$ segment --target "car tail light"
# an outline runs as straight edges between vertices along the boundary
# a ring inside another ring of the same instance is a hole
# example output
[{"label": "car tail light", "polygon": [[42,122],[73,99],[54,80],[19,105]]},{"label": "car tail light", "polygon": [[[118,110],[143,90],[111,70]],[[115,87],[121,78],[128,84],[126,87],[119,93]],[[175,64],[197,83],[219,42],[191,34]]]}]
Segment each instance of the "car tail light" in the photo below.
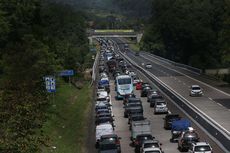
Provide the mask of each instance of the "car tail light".
[{"label": "car tail light", "polygon": [[117,139],[116,144],[120,144],[120,141],[118,140]]}]

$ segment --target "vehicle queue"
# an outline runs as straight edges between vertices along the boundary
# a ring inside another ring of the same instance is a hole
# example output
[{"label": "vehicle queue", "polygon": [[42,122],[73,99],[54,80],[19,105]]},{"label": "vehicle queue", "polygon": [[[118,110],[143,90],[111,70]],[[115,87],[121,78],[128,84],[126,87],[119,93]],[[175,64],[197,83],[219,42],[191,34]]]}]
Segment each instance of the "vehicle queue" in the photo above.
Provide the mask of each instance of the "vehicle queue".
[{"label": "vehicle queue", "polygon": [[[97,96],[95,106],[96,142],[96,147],[100,153],[104,152],[109,153],[122,152],[120,142],[121,136],[117,136],[114,131],[115,126],[114,123],[111,98],[110,93],[110,80],[114,78],[117,103],[123,100],[124,107],[124,117],[128,119],[129,128],[131,133],[132,146],[135,147],[135,152],[148,153],[163,153],[162,145],[152,134],[151,122],[146,118],[144,117],[143,112],[142,100],[134,94],[134,90],[140,91],[141,97],[147,97],[147,101],[153,109],[153,114],[167,114],[164,118],[164,128],[167,130],[171,130],[171,138],[169,138],[171,142],[178,142],[178,149],[181,151],[187,151],[195,153],[203,152],[207,153],[212,152],[211,146],[206,142],[199,142],[199,136],[195,129],[192,128],[190,119],[182,118],[177,114],[173,114],[168,110],[167,103],[163,95],[156,89],[155,89],[148,83],[143,82],[131,68],[131,65],[124,60],[120,55],[114,52],[114,48],[111,41],[106,41],[100,38],[99,42],[101,46],[99,65],[99,78],[97,86]],[[151,66],[146,66],[145,69],[151,69]]]}]

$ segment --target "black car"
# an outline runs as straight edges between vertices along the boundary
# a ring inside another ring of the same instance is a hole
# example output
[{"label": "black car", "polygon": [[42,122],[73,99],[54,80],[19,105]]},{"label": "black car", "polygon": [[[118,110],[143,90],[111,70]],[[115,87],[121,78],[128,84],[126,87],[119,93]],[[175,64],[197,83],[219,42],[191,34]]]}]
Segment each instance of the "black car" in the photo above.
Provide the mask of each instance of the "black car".
[{"label": "black car", "polygon": [[128,95],[124,95],[123,98],[123,104],[125,105],[128,101],[129,98],[135,98],[137,96],[134,94],[126,94]]},{"label": "black car", "polygon": [[124,116],[126,119],[129,115],[130,111],[138,109],[142,109],[143,111],[142,103],[138,102],[134,103],[130,103],[125,105],[124,108],[125,108],[124,112]]},{"label": "black car", "polygon": [[127,100],[122,103],[125,105],[131,103],[140,103],[138,102],[142,103],[141,99],[139,98],[133,97],[129,97],[126,99]]},{"label": "black car", "polygon": [[139,52],[135,52],[135,56],[139,56]]},{"label": "black car", "polygon": [[162,95],[156,94],[152,94],[148,99],[149,104],[150,102],[150,107],[154,107],[155,106],[155,102],[158,100],[164,100],[164,97]]},{"label": "black car", "polygon": [[117,146],[115,142],[110,140],[103,140],[105,141],[101,141],[99,144],[98,151],[100,153],[109,153],[107,152],[112,153],[119,153],[118,147]]},{"label": "black car", "polygon": [[178,142],[178,148],[181,152],[184,151],[188,151],[190,147],[192,144],[193,143],[199,142],[199,138],[197,133],[194,131],[186,131],[182,133],[181,137]]},{"label": "black car", "polygon": [[108,123],[108,122],[112,124],[114,126],[113,122],[114,120],[111,116],[107,117],[108,116],[104,117],[97,117],[95,123],[97,125],[103,124],[104,123]]},{"label": "black car", "polygon": [[135,151],[137,152],[140,152],[140,148],[142,145],[144,141],[148,140],[152,140],[155,138],[150,134],[140,134],[139,136],[138,134],[135,140],[135,145],[134,143],[135,147]]},{"label": "black car", "polygon": [[122,139],[115,134],[108,134],[110,135],[105,135],[101,136],[99,144],[99,150],[107,151],[106,149],[110,150],[112,147],[113,151],[116,150],[117,150],[118,153],[120,153],[121,152],[120,139]]},{"label": "black car", "polygon": [[153,89],[149,86],[144,87],[141,91],[141,97],[146,97],[149,90],[151,90]]},{"label": "black car", "polygon": [[168,130],[172,129],[171,128],[172,122],[178,120],[179,120],[182,118],[178,115],[180,114],[167,114],[164,118],[164,128]]},{"label": "black car", "polygon": [[130,115],[128,120],[128,124],[131,124],[133,120],[134,121],[140,121],[146,119],[143,115],[144,114],[139,113],[141,114],[135,113],[137,114],[132,114]]},{"label": "black car", "polygon": [[141,107],[137,107],[133,108],[129,110],[129,115],[128,113],[129,116],[127,117],[134,115],[138,115],[136,114],[141,115],[143,115],[143,108]]},{"label": "black car", "polygon": [[142,90],[146,87],[151,87],[149,83],[142,83],[142,87],[141,90]]}]

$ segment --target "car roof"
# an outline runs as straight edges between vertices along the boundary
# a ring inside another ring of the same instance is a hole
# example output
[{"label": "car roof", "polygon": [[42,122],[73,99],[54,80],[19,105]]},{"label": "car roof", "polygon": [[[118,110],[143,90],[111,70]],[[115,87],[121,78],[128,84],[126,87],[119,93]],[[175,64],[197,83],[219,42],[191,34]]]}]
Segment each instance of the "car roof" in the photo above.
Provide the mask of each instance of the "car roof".
[{"label": "car roof", "polygon": [[142,143],[144,144],[145,143],[159,143],[159,141],[157,140],[146,140]]},{"label": "car roof", "polygon": [[194,87],[201,87],[198,85],[192,85],[191,87],[193,88]]},{"label": "car roof", "polygon": [[160,148],[156,148],[152,147],[153,148],[144,148],[144,151],[161,151]]},{"label": "car roof", "polygon": [[192,143],[197,146],[204,145],[209,145],[209,143],[205,142],[195,142],[197,143]]}]

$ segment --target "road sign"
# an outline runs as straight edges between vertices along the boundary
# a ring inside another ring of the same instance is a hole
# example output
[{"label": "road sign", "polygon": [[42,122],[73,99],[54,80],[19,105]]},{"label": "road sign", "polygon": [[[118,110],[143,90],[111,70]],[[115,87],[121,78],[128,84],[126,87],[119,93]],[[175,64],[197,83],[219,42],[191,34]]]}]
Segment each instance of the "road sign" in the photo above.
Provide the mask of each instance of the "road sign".
[{"label": "road sign", "polygon": [[45,78],[46,88],[47,92],[53,93],[51,92],[56,92],[56,81],[54,77],[52,76],[46,76]]},{"label": "road sign", "polygon": [[59,75],[60,76],[73,76],[74,75],[74,71],[72,70],[64,70],[60,72]]}]

